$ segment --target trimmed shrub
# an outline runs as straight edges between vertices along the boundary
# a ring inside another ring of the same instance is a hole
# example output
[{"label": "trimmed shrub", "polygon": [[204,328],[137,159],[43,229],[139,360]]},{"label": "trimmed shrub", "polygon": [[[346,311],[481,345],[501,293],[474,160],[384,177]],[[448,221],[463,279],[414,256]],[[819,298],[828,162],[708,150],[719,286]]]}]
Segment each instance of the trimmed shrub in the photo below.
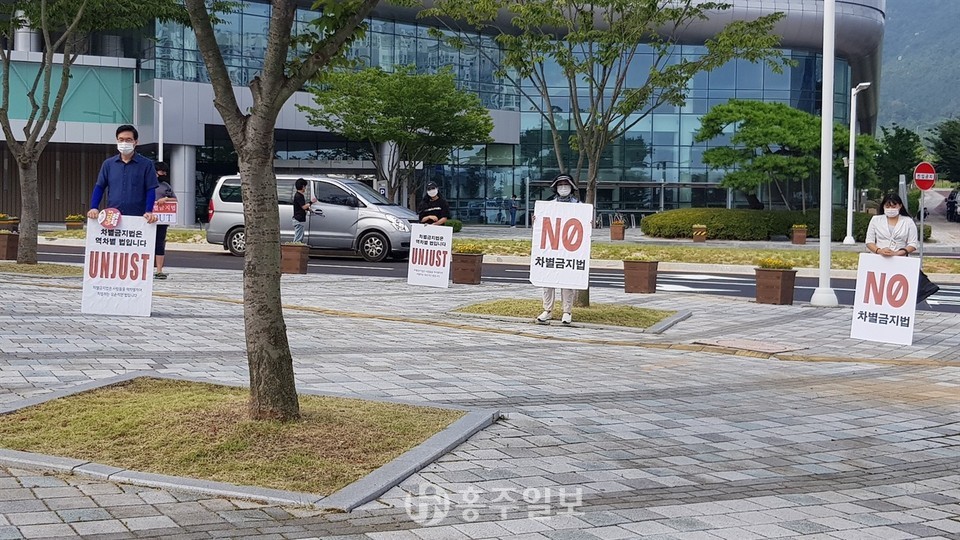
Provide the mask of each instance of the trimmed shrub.
[{"label": "trimmed shrub", "polygon": [[462,221],[455,219],[448,219],[443,225],[449,226],[453,228],[453,232],[456,233],[460,232],[463,226]]},{"label": "trimmed shrub", "polygon": [[[692,208],[667,211],[647,216],[641,222],[641,230],[647,236],[667,238],[691,238],[693,224],[706,224],[708,239],[737,240],[768,240],[774,236],[788,236],[793,224],[803,224],[807,226],[808,237],[815,238],[819,236],[819,211],[815,209],[808,210],[806,214],[800,211],[757,210],[735,209]],[[832,241],[841,242],[846,234],[846,210],[836,209],[833,214]],[[863,243],[872,214],[854,212],[853,232],[855,239]]]}]

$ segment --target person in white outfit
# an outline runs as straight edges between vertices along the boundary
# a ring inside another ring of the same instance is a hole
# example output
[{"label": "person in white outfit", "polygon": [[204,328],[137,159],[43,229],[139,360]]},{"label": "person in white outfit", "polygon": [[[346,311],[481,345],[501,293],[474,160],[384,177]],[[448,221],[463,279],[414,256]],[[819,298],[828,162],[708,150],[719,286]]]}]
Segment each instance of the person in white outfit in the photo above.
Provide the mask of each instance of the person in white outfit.
[{"label": "person in white outfit", "polygon": [[[576,185],[571,176],[566,174],[559,174],[550,186],[554,189],[555,195],[550,200],[562,202],[580,203],[575,194],[577,189]],[[543,288],[543,312],[534,320],[539,324],[548,324],[551,319],[555,300],[555,288]],[[561,324],[568,325],[572,323],[572,309],[576,291],[572,289],[560,289],[563,314],[561,320]]]},{"label": "person in white outfit", "polygon": [[866,236],[866,246],[869,251],[885,256],[906,256],[919,249],[918,230],[916,224],[904,207],[902,200],[897,194],[889,193],[880,201],[883,213],[875,216],[870,221]]},{"label": "person in white outfit", "polygon": [[[865,241],[868,250],[886,257],[901,256],[906,256],[918,250],[919,242],[918,228],[915,222],[904,207],[902,199],[897,194],[889,193],[881,201],[882,214],[873,217],[869,224]],[[928,277],[921,269],[918,278],[918,286],[916,300],[918,304],[939,291],[939,286],[931,282]]]}]

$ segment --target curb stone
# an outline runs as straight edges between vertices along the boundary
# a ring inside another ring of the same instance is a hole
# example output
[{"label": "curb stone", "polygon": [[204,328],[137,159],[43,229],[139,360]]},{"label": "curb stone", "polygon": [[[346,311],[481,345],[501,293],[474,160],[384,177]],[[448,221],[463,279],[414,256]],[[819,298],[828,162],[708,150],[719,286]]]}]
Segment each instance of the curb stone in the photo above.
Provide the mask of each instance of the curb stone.
[{"label": "curb stone", "polygon": [[[625,331],[634,331],[638,333],[653,334],[660,334],[680,322],[687,319],[692,316],[692,311],[688,310],[682,310],[673,315],[662,320],[647,328],[632,327],[592,323],[586,323],[575,321],[566,327],[575,328],[590,328]],[[480,314],[451,311],[446,314],[457,317],[518,323],[527,323],[535,325],[531,318],[514,317],[501,315]],[[554,326],[551,324],[543,324],[537,326]]]},{"label": "curb stone", "polygon": [[[250,500],[272,504],[314,507],[318,509],[348,512],[359,506],[376,498],[467,440],[481,430],[491,425],[502,416],[494,409],[474,410],[454,405],[442,405],[390,399],[377,396],[369,397],[307,390],[299,393],[306,395],[325,396],[466,411],[467,414],[430,438],[365,476],[327,497],[317,494],[281,490],[136,471],[83,460],[0,448],[0,465],[49,470],[115,482],[206,495]],[[200,378],[184,377],[147,370],[140,370],[87,383],[10,403],[0,409],[0,414],[10,414],[24,408],[61,398],[143,377],[204,383],[226,386],[243,387],[239,382],[214,382]]]}]

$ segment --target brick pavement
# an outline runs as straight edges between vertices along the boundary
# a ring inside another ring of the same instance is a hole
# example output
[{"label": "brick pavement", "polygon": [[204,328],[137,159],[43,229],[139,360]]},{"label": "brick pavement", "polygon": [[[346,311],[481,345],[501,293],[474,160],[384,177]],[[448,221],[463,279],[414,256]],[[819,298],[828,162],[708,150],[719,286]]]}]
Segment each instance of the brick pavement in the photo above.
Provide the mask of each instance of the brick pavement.
[{"label": "brick pavement", "polygon": [[[960,315],[924,312],[915,346],[895,348],[847,339],[850,310],[758,305],[743,300],[682,294],[630,295],[611,290],[593,290],[594,300],[694,311],[693,317],[656,336],[627,330],[550,326],[456,316],[425,319],[420,313],[423,304],[443,311],[487,298],[539,296],[536,289],[520,285],[455,286],[448,290],[413,290],[397,280],[312,275],[283,277],[285,292],[311,290],[311,305],[291,306],[285,314],[300,388],[471,406],[497,406],[506,417],[376,500],[349,514],[330,514],[14,469],[0,469],[0,538],[245,538],[555,538],[960,538],[960,339],[956,330]],[[0,289],[0,403],[138,369],[150,369],[219,381],[246,381],[238,272],[174,270],[169,281],[157,284],[153,318],[126,320],[80,316],[78,280],[5,277]],[[720,339],[747,346],[758,341],[792,350],[774,355],[695,344]],[[420,511],[421,524],[409,517],[406,504]]]}]

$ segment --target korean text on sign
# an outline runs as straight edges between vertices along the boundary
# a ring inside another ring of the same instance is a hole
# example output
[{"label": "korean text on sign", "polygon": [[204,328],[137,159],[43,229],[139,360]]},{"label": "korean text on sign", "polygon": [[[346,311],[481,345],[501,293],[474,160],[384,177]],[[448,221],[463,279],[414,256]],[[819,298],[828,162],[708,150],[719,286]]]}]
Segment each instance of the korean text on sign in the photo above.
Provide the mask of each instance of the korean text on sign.
[{"label": "korean text on sign", "polygon": [[92,222],[87,231],[81,311],[85,313],[113,316],[150,316],[152,305],[153,274],[156,227],[139,216],[122,216],[115,228],[104,228],[100,223]]},{"label": "korean text on sign", "polygon": [[917,289],[919,281],[920,260],[916,258],[900,257],[886,257],[879,255],[865,253],[860,255],[857,282],[851,326],[851,337],[864,340],[905,345],[912,345],[914,331]]},{"label": "korean text on sign", "polygon": [[411,228],[411,235],[410,252],[408,261],[408,284],[446,288],[449,284],[449,277],[451,265],[452,236],[453,232],[452,227],[431,225],[413,224]]},{"label": "korean text on sign", "polygon": [[591,222],[593,214],[593,206],[588,204],[545,201],[536,202],[530,265],[530,282],[536,286],[572,289],[587,289],[589,281],[589,264],[591,248]]}]

